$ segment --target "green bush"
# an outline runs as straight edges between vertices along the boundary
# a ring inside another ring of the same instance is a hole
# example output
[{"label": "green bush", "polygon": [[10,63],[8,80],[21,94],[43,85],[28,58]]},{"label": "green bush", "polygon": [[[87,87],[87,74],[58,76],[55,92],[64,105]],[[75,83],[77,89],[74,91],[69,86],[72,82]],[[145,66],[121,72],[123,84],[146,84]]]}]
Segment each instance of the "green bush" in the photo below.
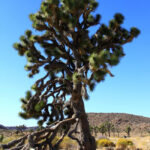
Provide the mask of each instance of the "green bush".
[{"label": "green bush", "polygon": [[129,147],[133,147],[134,145],[134,144],[131,140],[125,139],[119,139],[117,142],[116,147],[117,145],[117,148],[121,149],[125,149]]},{"label": "green bush", "polygon": [[115,147],[115,144],[111,141],[107,139],[99,139],[101,140],[97,140],[96,145],[97,143],[97,148],[102,147]]}]

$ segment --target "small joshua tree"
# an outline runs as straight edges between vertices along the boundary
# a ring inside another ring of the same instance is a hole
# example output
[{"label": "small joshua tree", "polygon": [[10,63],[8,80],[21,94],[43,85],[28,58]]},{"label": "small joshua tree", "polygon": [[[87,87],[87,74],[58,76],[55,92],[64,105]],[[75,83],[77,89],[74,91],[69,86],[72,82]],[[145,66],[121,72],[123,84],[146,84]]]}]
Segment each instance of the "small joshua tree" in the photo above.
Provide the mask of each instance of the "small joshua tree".
[{"label": "small joshua tree", "polygon": [[114,137],[115,137],[116,128],[115,128],[114,124],[112,124],[111,131],[112,132]]},{"label": "small joshua tree", "polygon": [[115,128],[118,136],[118,138],[121,132],[121,128],[120,130],[119,126],[118,126]]},{"label": "small joshua tree", "polygon": [[103,137],[104,133],[105,135],[107,131],[105,125],[106,124],[101,124],[99,128],[99,131],[102,135]]},{"label": "small joshua tree", "polygon": [[90,131],[93,136],[94,128],[93,126],[92,126],[90,126]]},{"label": "small joshua tree", "polygon": [[127,128],[126,126],[125,132],[126,132],[128,137],[130,137],[131,127],[129,125]]},{"label": "small joshua tree", "polygon": [[104,125],[105,127],[109,137],[110,137],[112,129],[114,128],[114,126],[111,122],[107,121],[104,123]]},{"label": "small joshua tree", "polygon": [[93,128],[94,134],[95,132],[95,136],[96,138],[98,131],[99,133],[99,129],[98,126],[96,126]]},{"label": "small joshua tree", "polygon": [[[19,55],[27,57],[27,64],[25,68],[29,73],[29,77],[33,77],[40,72],[45,73],[41,78],[36,81],[32,88],[35,92],[27,91],[25,98],[21,98],[23,112],[20,113],[20,116],[26,119],[34,118],[38,120],[39,125],[45,123],[49,126],[42,130],[23,137],[22,139],[16,141],[16,148],[21,148],[25,150],[32,148],[43,150],[47,148],[55,150],[59,149],[59,145],[63,139],[65,135],[67,135],[78,142],[80,150],[95,150],[96,148],[95,140],[91,135],[83,100],[87,100],[88,98],[87,88],[92,91],[94,90],[94,86],[104,80],[107,74],[113,76],[109,69],[112,66],[116,66],[119,62],[121,58],[125,55],[122,46],[127,43],[131,42],[139,34],[139,30],[134,27],[129,30],[129,31],[122,27],[124,16],[118,13],[114,15],[114,18],[110,21],[108,26],[104,24],[100,23],[100,14],[93,15],[93,13],[99,4],[94,0],[47,0],[42,1],[40,10],[36,13],[30,15],[33,27],[37,31],[36,35],[29,30],[26,31],[24,35],[20,37],[20,42],[14,44],[14,48],[18,51]],[[52,142],[60,128],[65,126],[65,130],[59,140],[54,144]],[[96,25],[99,27],[95,33],[90,34],[90,27],[94,27]],[[77,129],[79,127],[79,137],[73,136]],[[3,145],[4,148],[10,148],[12,144]],[[71,128],[72,124],[75,124],[74,129]],[[43,142],[39,142],[44,138]]]},{"label": "small joshua tree", "polygon": [[0,134],[0,142],[2,142],[4,138],[4,135],[2,134]]},{"label": "small joshua tree", "polygon": [[17,131],[21,132],[21,133],[28,128],[24,125],[19,125],[21,126],[16,126]]}]

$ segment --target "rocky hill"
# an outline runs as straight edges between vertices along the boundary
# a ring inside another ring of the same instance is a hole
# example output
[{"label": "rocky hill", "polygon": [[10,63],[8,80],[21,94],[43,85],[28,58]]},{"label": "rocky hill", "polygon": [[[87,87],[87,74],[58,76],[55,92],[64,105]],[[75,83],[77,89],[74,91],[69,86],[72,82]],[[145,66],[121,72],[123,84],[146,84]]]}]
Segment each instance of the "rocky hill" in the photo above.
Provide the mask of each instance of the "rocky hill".
[{"label": "rocky hill", "polygon": [[123,133],[125,129],[128,126],[130,126],[132,130],[132,133],[135,134],[140,134],[140,135],[144,134],[148,134],[150,131],[150,118],[141,116],[134,115],[121,113],[88,113],[88,117],[90,125],[93,126],[99,126],[103,123],[107,121],[111,122],[115,127],[120,129]]},{"label": "rocky hill", "polygon": [[0,129],[3,129],[5,130],[8,129],[4,126],[0,124]]},{"label": "rocky hill", "polygon": [[[18,130],[19,128],[20,127],[14,126],[7,126],[7,127],[3,125],[0,124],[0,130]],[[26,127],[22,128],[21,127],[20,130],[25,131],[31,130],[35,130],[39,127]]]},{"label": "rocky hill", "polygon": [[[132,134],[136,135],[136,134],[140,135],[144,134],[142,135],[150,134],[150,118],[141,116],[134,115],[121,113],[88,113],[88,119],[91,127],[92,126],[99,126],[103,123],[107,121],[111,122],[117,128],[122,132],[124,132],[125,128],[128,126],[130,126],[132,130]],[[0,124],[0,129],[14,130],[18,129],[15,127],[6,127]],[[38,127],[25,127],[27,128],[23,130],[34,130]]]}]

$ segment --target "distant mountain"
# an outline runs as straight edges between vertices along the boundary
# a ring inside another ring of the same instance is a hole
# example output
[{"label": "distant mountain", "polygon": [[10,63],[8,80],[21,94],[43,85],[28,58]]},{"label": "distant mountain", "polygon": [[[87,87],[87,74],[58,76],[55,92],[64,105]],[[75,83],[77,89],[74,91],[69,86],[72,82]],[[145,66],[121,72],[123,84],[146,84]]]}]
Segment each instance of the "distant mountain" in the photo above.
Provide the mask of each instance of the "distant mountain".
[{"label": "distant mountain", "polygon": [[[130,114],[120,113],[87,113],[88,119],[91,127],[92,126],[99,126],[103,123],[107,121],[108,121],[114,124],[115,127],[120,129],[122,133],[125,129],[127,126],[130,126],[132,130],[131,132],[135,135],[136,134],[148,134],[148,130],[150,133],[150,118],[141,116],[134,115]],[[0,129],[15,130],[18,128],[14,126],[11,127],[8,127],[1,125],[0,124]],[[25,130],[23,131],[30,130],[35,130],[38,128],[36,127],[27,127],[23,129]]]},{"label": "distant mountain", "polygon": [[4,126],[0,124],[0,129],[4,129],[7,130],[7,127]]},{"label": "distant mountain", "polygon": [[[3,125],[0,124],[0,129],[3,130],[18,130],[18,127],[16,126],[7,126],[7,127]],[[35,130],[39,127],[25,127],[21,129],[24,131],[31,130]]]},{"label": "distant mountain", "polygon": [[7,129],[10,130],[16,130],[18,128],[15,126],[8,126]]},{"label": "distant mountain", "polygon": [[[39,127],[26,127],[22,128],[23,131],[34,130],[35,130]],[[18,130],[18,127],[16,126],[11,126],[6,128],[9,130]]]},{"label": "distant mountain", "polygon": [[115,127],[120,129],[123,132],[127,126],[130,126],[132,130],[132,133],[135,134],[140,134],[145,133],[149,130],[150,132],[150,118],[141,116],[134,115],[130,114],[120,113],[88,113],[88,119],[91,126],[99,126],[103,123],[107,121],[108,121],[114,124]]}]

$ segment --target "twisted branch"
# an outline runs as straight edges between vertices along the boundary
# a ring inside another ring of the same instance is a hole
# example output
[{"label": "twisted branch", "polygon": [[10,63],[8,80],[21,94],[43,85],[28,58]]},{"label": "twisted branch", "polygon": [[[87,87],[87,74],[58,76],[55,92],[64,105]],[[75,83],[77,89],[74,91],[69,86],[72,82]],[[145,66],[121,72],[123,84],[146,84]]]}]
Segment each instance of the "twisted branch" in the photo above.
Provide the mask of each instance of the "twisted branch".
[{"label": "twisted branch", "polygon": [[[62,141],[64,137],[67,133],[69,129],[69,128],[66,130],[58,142],[53,146],[52,145],[51,143],[52,141],[55,137],[58,131],[58,130],[61,126],[71,124],[75,122],[76,116],[74,115],[73,114],[72,118],[69,118],[62,121],[60,121],[56,124],[52,126],[49,126],[44,129],[40,131],[36,131],[21,138],[10,142],[7,144],[2,144],[1,147],[6,150],[8,149],[11,150],[29,150],[31,148],[40,148],[44,146],[45,148],[48,144],[51,147],[58,147],[59,145]],[[45,142],[40,142],[41,138],[42,137],[44,141]],[[27,144],[25,144],[26,142],[24,141],[27,141]],[[44,140],[45,137],[46,140]]]}]

